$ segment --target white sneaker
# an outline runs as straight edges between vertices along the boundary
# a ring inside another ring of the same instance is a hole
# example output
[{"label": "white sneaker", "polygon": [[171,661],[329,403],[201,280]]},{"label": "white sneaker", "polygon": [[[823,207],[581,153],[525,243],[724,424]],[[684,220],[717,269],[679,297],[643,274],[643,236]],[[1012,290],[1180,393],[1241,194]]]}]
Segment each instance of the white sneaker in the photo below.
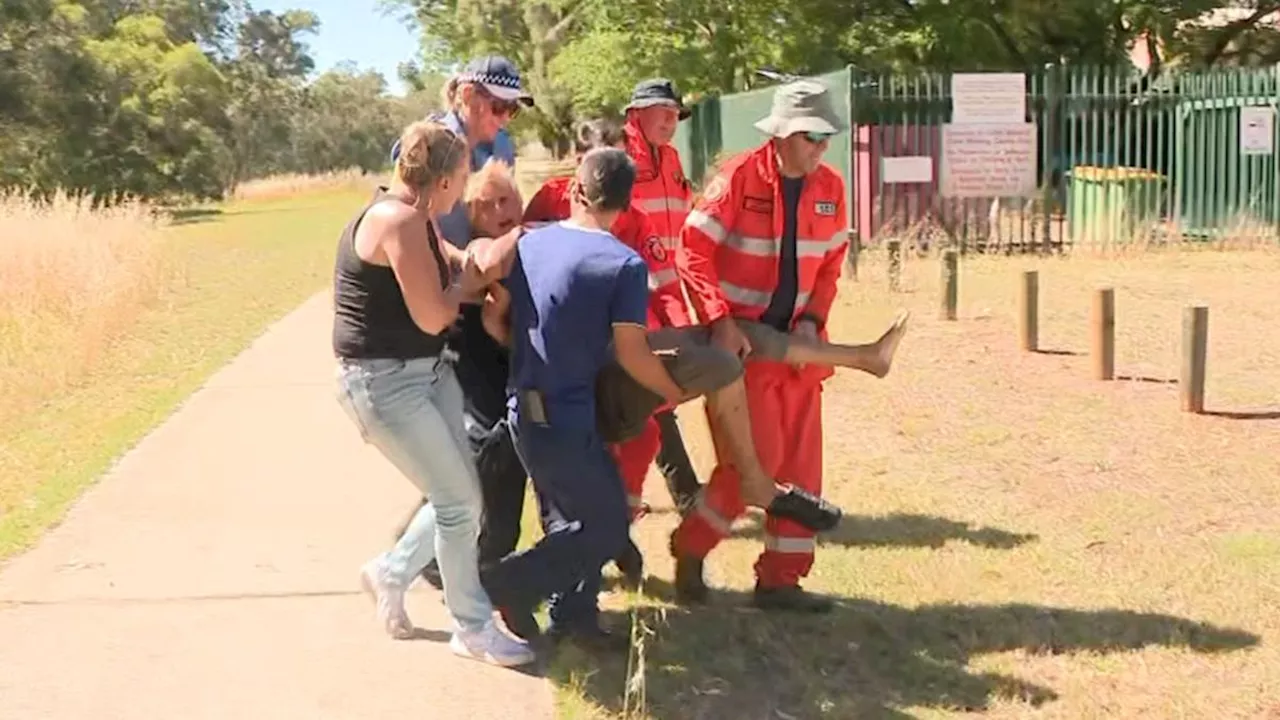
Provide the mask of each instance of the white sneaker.
[{"label": "white sneaker", "polygon": [[503,667],[513,667],[531,663],[537,658],[527,643],[508,635],[501,630],[496,623],[490,623],[484,630],[477,632],[454,632],[449,646],[456,655],[485,662]]},{"label": "white sneaker", "polygon": [[371,596],[375,602],[379,619],[382,623],[386,632],[394,639],[411,639],[414,635],[415,629],[407,614],[404,605],[404,589],[386,583],[377,559],[370,561],[363,566],[360,573],[363,590]]}]

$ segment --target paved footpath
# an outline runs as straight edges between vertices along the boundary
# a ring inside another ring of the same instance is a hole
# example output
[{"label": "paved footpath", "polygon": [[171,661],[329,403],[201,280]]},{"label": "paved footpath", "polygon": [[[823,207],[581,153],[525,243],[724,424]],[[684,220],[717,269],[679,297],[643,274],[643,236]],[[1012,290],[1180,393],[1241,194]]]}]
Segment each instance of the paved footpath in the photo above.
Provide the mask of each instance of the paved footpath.
[{"label": "paved footpath", "polygon": [[447,648],[447,622],[437,593],[420,582],[410,594],[409,611],[426,638],[396,642],[382,634],[368,598],[360,594],[357,573],[362,562],[389,544],[392,531],[416,499],[412,487],[360,438],[333,398],[328,295],[320,294],[273,327],[124,458],[37,547],[0,568],[0,718],[7,720],[229,720],[392,718],[538,720],[552,718],[552,693],[545,679],[454,657]]}]

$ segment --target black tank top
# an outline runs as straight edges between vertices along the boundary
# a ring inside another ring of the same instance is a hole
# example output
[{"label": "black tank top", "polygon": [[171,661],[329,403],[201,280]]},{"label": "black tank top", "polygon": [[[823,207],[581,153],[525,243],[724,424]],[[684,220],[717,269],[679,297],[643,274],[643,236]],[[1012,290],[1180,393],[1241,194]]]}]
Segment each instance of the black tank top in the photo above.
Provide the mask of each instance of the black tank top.
[{"label": "black tank top", "polygon": [[[391,268],[366,262],[359,257],[355,248],[355,236],[362,220],[373,205],[390,197],[383,188],[379,188],[372,199],[345,228],[341,235],[336,255],[334,278],[334,319],[332,342],[335,355],[340,358],[362,359],[381,358],[405,359],[438,356],[445,346],[445,336],[425,333],[414,322],[407,307],[403,293]],[[429,246],[437,264],[441,287],[447,287],[449,278],[448,266],[441,251],[433,223],[428,223]]]}]

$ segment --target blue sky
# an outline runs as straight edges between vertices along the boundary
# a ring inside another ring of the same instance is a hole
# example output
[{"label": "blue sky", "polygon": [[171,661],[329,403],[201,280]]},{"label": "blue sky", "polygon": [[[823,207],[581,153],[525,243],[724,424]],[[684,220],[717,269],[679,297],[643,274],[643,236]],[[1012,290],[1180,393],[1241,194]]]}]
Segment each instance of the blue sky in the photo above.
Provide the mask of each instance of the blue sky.
[{"label": "blue sky", "polygon": [[391,92],[403,93],[402,85],[396,78],[396,68],[399,63],[417,57],[419,46],[416,32],[406,27],[396,18],[383,16],[377,6],[377,0],[251,0],[254,9],[278,12],[290,9],[312,10],[319,18],[321,23],[318,34],[304,38],[320,73],[345,60],[353,61],[360,69],[373,69],[381,72],[388,82]]}]

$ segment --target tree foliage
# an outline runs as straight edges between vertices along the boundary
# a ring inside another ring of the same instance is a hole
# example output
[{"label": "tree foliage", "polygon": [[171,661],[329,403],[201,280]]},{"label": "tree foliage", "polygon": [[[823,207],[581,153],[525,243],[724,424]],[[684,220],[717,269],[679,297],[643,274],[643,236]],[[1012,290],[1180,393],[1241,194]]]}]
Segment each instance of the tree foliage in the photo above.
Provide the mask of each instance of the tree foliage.
[{"label": "tree foliage", "polygon": [[519,64],[538,105],[515,120],[512,130],[563,152],[575,117],[619,112],[637,80],[668,76],[690,97],[748,89],[759,80],[753,71],[764,66],[795,73],[819,73],[849,64],[867,72],[896,73],[1034,69],[1049,64],[1124,64],[1135,46],[1146,45],[1157,73],[1161,68],[1280,63],[1280,0],[378,0],[422,32],[422,63],[406,59],[395,77],[410,89],[407,98],[388,95],[385,77],[343,66],[316,77],[307,44],[324,20],[309,11],[257,11],[249,0],[0,0],[0,189],[44,198],[61,191],[107,204],[134,197],[164,202],[219,197],[240,181],[273,173],[323,171],[351,167],[374,171],[385,164],[388,141],[403,124],[437,105],[441,87],[460,62],[483,53],[502,53]]},{"label": "tree foliage", "polygon": [[[1276,63],[1280,58],[1280,0],[809,0],[381,0],[419,23],[424,49],[442,68],[483,53],[500,52],[514,59],[529,75],[542,112],[538,115],[542,136],[563,134],[574,115],[618,111],[634,83],[646,77],[667,76],[689,95],[737,92],[752,87],[756,68],[771,67],[795,73],[820,73],[848,64],[870,72],[1028,70],[1055,63],[1124,65],[1136,44],[1148,45],[1155,69],[1173,64],[1203,67],[1219,64]],[[1212,14],[1232,8],[1230,21]]]},{"label": "tree foliage", "polygon": [[238,182],[276,172],[317,172],[355,167],[371,172],[385,167],[390,140],[404,123],[426,111],[437,100],[439,83],[429,93],[430,73],[407,99],[390,96],[382,76],[342,66],[317,77],[305,41],[320,28],[320,18],[308,11],[263,12],[242,0],[3,0],[0,13],[0,189],[45,199],[60,191],[108,205],[131,197],[162,202],[220,198]]}]

